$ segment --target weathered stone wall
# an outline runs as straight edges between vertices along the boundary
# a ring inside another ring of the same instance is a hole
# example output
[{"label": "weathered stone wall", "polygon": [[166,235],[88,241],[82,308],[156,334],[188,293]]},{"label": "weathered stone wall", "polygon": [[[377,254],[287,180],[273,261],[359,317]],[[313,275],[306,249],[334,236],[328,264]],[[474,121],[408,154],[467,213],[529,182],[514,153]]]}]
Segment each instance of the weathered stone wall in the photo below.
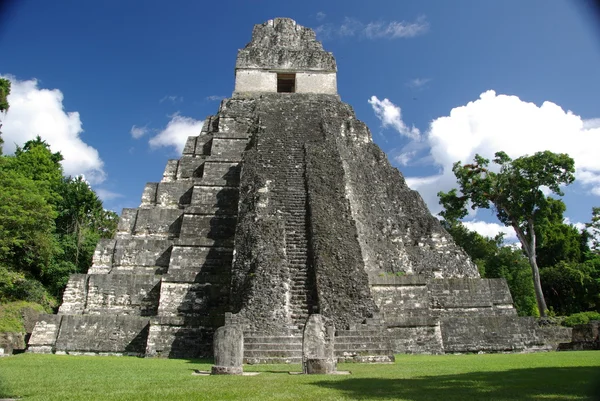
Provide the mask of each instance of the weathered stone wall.
[{"label": "weathered stone wall", "polygon": [[297,25],[295,21],[287,18],[276,18],[265,23],[255,25],[252,36],[252,41],[243,49],[239,50],[235,68],[272,69],[314,70],[336,71],[335,59],[332,54],[323,50],[321,43],[316,40],[315,32],[311,29]]},{"label": "weathered stone wall", "polygon": [[540,348],[544,346],[543,339],[536,334],[536,322],[534,318],[521,318],[514,316],[466,316],[462,317],[449,317],[441,319],[441,329],[445,353],[477,352],[481,351],[488,352],[517,351],[532,348]]},{"label": "weathered stone wall", "polygon": [[378,146],[372,143],[370,132],[364,124],[356,119],[350,107],[346,105],[340,105],[336,114],[323,119],[323,129],[326,135],[336,141],[339,154],[344,163],[346,194],[350,202],[353,217],[356,224],[366,269],[370,276],[376,276],[382,273],[394,273],[401,272],[424,275],[428,277],[478,277],[480,273],[461,248],[456,246],[450,236],[430,213],[420,195],[408,187],[399,171],[391,166],[385,155]]},{"label": "weathered stone wall", "polygon": [[140,355],[144,355],[148,330],[149,320],[146,318],[131,316],[105,315],[66,315],[62,318],[56,342],[56,353],[84,354],[86,353]]},{"label": "weathered stone wall", "polygon": [[349,203],[345,196],[344,183],[344,173],[341,160],[330,143],[322,142],[306,145],[307,165],[307,178],[309,201],[311,244],[314,260],[317,290],[321,314],[333,320],[336,327],[342,328],[371,316],[377,311],[372,300],[368,283],[368,278],[364,270],[362,257],[357,239],[357,232],[351,214]]}]

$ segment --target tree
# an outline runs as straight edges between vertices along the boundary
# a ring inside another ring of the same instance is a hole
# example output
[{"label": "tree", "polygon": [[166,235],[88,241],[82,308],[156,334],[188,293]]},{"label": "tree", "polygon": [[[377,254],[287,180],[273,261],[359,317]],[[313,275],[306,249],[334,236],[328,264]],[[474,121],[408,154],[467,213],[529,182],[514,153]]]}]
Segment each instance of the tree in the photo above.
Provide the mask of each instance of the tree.
[{"label": "tree", "polygon": [[499,166],[499,172],[492,171],[488,167],[490,161],[477,154],[473,163],[463,165],[459,162],[454,164],[453,171],[458,181],[460,194],[456,188],[446,193],[442,192],[438,193],[440,200],[445,209],[441,215],[449,221],[458,220],[467,215],[467,205],[470,203],[472,209],[482,208],[487,209],[493,208],[498,219],[504,224],[514,229],[530,264],[538,309],[541,316],[546,316],[547,308],[541,285],[536,253],[536,215],[547,206],[548,201],[542,190],[543,186],[558,195],[563,195],[560,185],[568,185],[574,181],[574,161],[566,154],[556,154],[549,151],[538,152],[531,156],[523,156],[513,160],[504,152],[496,152],[493,162]]},{"label": "tree", "polygon": [[[11,89],[11,83],[8,79],[0,78],[0,113],[4,113],[7,112],[10,106],[9,105],[7,98],[10,93]],[[0,155],[2,155],[2,146],[4,142],[1,136],[1,131],[0,134]],[[0,128],[2,127],[1,120],[0,122]]]},{"label": "tree", "polygon": [[545,206],[536,213],[535,219],[536,233],[538,236],[536,252],[537,258],[537,264],[541,268],[554,266],[560,262],[573,263],[578,263],[583,261],[585,252],[587,251],[587,235],[581,232],[572,225],[564,223],[564,214],[566,207],[563,201],[548,197]]},{"label": "tree", "polygon": [[597,253],[595,254],[600,254],[600,207],[592,207],[592,218],[590,223],[586,223],[586,227],[589,233],[591,245],[590,247],[592,252]]},{"label": "tree", "polygon": [[474,231],[470,231],[459,221],[450,222],[443,219],[442,224],[452,236],[457,245],[461,246],[470,257],[477,264],[481,276],[485,278],[504,278],[510,290],[517,313],[521,316],[537,316],[538,314],[529,264],[521,251],[511,246],[503,245],[503,238],[501,233],[494,238],[485,237]]}]

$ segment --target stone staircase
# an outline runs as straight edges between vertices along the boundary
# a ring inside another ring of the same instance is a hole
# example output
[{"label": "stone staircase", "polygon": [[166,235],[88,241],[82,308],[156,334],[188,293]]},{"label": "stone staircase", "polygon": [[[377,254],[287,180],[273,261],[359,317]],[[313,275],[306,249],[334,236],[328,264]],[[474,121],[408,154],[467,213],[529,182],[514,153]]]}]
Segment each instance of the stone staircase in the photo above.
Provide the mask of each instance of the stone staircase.
[{"label": "stone staircase", "polygon": [[385,331],[382,322],[376,321],[370,321],[365,324],[356,325],[346,330],[336,330],[334,349],[338,362],[384,363],[389,362],[394,362],[394,355],[390,337]]},{"label": "stone staircase", "polygon": [[286,172],[285,191],[281,196],[282,204],[284,208],[285,220],[286,250],[291,279],[289,301],[292,321],[295,328],[303,328],[309,314],[313,311],[314,299],[309,272],[310,261],[308,257],[307,216],[307,209],[306,192],[304,178],[304,164],[303,149],[297,145],[288,149]]},{"label": "stone staircase", "polygon": [[257,332],[244,332],[244,363],[253,364],[263,363],[276,364],[281,364],[302,363],[302,331],[298,329],[286,333],[281,333],[275,336],[271,333]]}]

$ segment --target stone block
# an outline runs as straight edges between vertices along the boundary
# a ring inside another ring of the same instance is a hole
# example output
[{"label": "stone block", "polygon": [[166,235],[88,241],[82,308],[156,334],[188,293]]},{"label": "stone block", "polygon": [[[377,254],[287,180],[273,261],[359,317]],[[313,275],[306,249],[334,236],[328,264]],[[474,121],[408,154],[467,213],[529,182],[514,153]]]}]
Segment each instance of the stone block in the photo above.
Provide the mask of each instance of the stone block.
[{"label": "stone block", "polygon": [[144,316],[150,316],[155,315],[158,306],[160,291],[160,277],[152,274],[110,274],[108,275],[90,275],[88,280],[87,297],[84,303],[86,306],[85,313],[90,315],[103,314],[110,314]]},{"label": "stone block", "polygon": [[241,375],[243,372],[243,367],[244,347],[243,332],[240,327],[233,325],[229,325],[220,327],[215,331],[213,341],[214,364],[211,369],[211,374],[226,375]]},{"label": "stone block", "polygon": [[195,326],[182,320],[171,325],[168,321],[152,323],[150,326],[146,351],[146,356],[155,357],[182,358],[206,358],[212,356],[212,344],[214,328],[210,327]]},{"label": "stone block", "polygon": [[217,211],[225,213],[229,212],[235,214],[237,210],[239,198],[239,190],[236,188],[212,186],[195,185],[193,190],[191,202],[191,206],[196,206],[205,205],[213,208]]},{"label": "stone block", "polygon": [[57,338],[63,317],[62,315],[41,315],[38,320],[29,339],[27,352],[36,353],[54,353]]},{"label": "stone block", "polygon": [[137,238],[120,240],[116,243],[113,264],[113,270],[123,272],[127,271],[143,273],[158,273],[165,270],[169,264],[173,241],[164,239],[138,239]]},{"label": "stone block", "polygon": [[149,206],[156,205],[157,201],[157,195],[158,183],[147,183],[144,188],[143,193],[141,199],[141,206]]},{"label": "stone block", "polygon": [[180,236],[182,239],[187,238],[192,238],[196,240],[198,245],[203,246],[223,246],[228,247],[233,246],[233,242],[237,218],[224,216],[209,216],[184,214],[182,223]]},{"label": "stone block", "polygon": [[100,274],[105,273],[109,273],[113,265],[114,258],[115,248],[117,241],[116,239],[100,239],[96,247],[93,257],[93,261],[92,265],[88,271],[88,273]]},{"label": "stone block", "polygon": [[[247,139],[230,139],[214,138],[213,141],[211,153],[211,160],[215,160],[236,162],[240,162],[242,158],[242,155],[247,145]],[[222,122],[228,119],[221,119]]]},{"label": "stone block", "polygon": [[187,139],[182,152],[183,155],[194,154],[196,147],[196,142],[198,138],[198,136],[191,136],[187,138]]},{"label": "stone block", "polygon": [[430,292],[432,307],[436,309],[449,310],[447,309],[469,308],[492,308],[492,297],[488,281],[482,279],[460,278],[453,278],[451,279],[433,279],[429,281],[428,286]]},{"label": "stone block", "polygon": [[63,301],[59,309],[59,313],[64,314],[82,314],[84,310],[87,298],[87,292],[88,288],[87,283],[89,275],[83,274],[72,274],[69,278],[67,285],[63,294]]},{"label": "stone block", "polygon": [[133,232],[137,217],[138,213],[138,208],[124,208],[121,213],[118,224],[117,229],[116,238],[129,238]]},{"label": "stone block", "polygon": [[24,351],[26,347],[25,340],[25,333],[17,332],[0,332],[0,347],[5,355],[11,355],[11,354]]},{"label": "stone block", "polygon": [[204,166],[204,170],[202,182],[203,185],[222,186],[239,186],[239,181],[240,167],[238,163],[222,162],[224,163],[207,161]]},{"label": "stone block", "polygon": [[176,178],[182,180],[189,179],[199,179],[202,177],[204,168],[205,157],[199,156],[183,155],[180,160]]},{"label": "stone block", "polygon": [[177,173],[179,165],[179,160],[175,159],[172,159],[167,162],[163,175],[162,182],[169,182],[173,181],[177,179]]},{"label": "stone block", "polygon": [[156,191],[156,197],[155,204],[167,208],[177,208],[181,205],[186,205],[190,203],[193,184],[186,181],[176,181],[174,182],[164,182],[158,183]]},{"label": "stone block", "polygon": [[168,273],[171,281],[185,281],[192,282],[196,281],[195,276],[201,273],[220,275],[224,273],[228,275],[231,270],[232,257],[232,248],[213,247],[179,246],[175,245],[173,249]]},{"label": "stone block", "polygon": [[492,352],[519,351],[544,346],[543,340],[536,334],[536,323],[535,318],[526,318],[510,316],[470,316],[468,317],[449,317],[441,319],[441,328],[444,350],[447,353],[477,352],[481,351]]},{"label": "stone block", "polygon": [[143,355],[145,351],[149,325],[149,319],[133,316],[103,315],[65,315],[62,319],[56,345],[56,352],[77,353],[111,353],[129,355]]},{"label": "stone block", "polygon": [[150,238],[165,239],[177,237],[179,234],[181,226],[181,218],[183,211],[178,209],[146,208],[148,209],[138,209],[136,220],[132,230],[133,235],[137,238]]},{"label": "stone block", "polygon": [[319,314],[312,314],[309,317],[304,328],[302,348],[303,372],[307,374],[330,374],[336,371],[337,362],[334,353],[335,330],[332,323]]}]

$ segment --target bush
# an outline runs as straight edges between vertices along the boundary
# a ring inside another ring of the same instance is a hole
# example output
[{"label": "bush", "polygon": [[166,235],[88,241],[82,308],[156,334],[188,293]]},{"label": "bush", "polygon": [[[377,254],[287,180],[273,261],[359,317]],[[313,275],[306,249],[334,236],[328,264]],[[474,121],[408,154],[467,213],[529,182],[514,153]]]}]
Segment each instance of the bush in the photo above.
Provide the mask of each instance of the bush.
[{"label": "bush", "polygon": [[0,305],[0,333],[5,332],[25,332],[24,319],[24,315],[27,309],[42,313],[47,313],[50,311],[37,303],[22,301],[18,301],[16,302],[12,302]]},{"label": "bush", "polygon": [[593,320],[600,320],[600,313],[593,311],[587,312],[582,312],[571,315],[564,319],[562,323],[564,326],[571,327],[581,324],[586,324]]}]

